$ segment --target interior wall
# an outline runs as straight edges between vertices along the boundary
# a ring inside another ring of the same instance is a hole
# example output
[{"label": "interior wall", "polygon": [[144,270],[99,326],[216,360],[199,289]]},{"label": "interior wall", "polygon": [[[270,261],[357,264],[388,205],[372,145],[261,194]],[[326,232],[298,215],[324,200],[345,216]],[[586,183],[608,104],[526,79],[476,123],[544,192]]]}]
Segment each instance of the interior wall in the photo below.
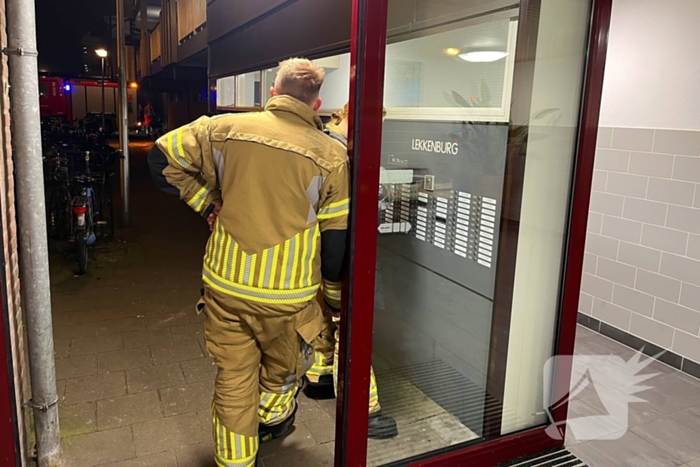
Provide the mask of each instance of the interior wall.
[{"label": "interior wall", "polygon": [[669,351],[664,358],[678,368],[700,374],[700,340],[700,174],[700,94],[696,91],[700,76],[700,42],[697,31],[700,3],[696,0],[671,0],[663,3],[652,0],[614,0],[589,218],[587,243],[579,311],[603,324],[629,346],[635,337]]}]

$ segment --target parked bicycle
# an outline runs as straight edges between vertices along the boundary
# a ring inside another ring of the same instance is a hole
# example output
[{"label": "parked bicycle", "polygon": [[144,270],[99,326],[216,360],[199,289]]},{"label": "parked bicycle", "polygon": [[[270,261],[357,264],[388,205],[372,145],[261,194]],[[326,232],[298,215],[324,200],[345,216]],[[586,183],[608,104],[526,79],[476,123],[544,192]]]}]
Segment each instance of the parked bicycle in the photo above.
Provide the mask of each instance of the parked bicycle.
[{"label": "parked bicycle", "polygon": [[55,143],[45,142],[45,177],[47,188],[47,228],[50,238],[66,240],[75,245],[79,273],[84,274],[88,267],[89,250],[101,236],[114,235],[113,208],[113,188],[112,181],[116,174],[116,162],[122,157],[120,153],[105,144],[104,136],[78,132],[64,137],[64,142]]}]

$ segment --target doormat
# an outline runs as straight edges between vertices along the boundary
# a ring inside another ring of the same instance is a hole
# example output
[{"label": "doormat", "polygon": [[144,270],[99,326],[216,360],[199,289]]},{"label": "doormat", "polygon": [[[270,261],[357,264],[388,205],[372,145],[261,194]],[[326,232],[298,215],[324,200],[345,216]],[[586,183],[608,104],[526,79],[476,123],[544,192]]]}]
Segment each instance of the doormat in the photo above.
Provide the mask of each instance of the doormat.
[{"label": "doormat", "polygon": [[546,451],[533,455],[521,458],[499,465],[499,467],[588,467],[588,465],[564,448],[557,448],[552,450]]}]

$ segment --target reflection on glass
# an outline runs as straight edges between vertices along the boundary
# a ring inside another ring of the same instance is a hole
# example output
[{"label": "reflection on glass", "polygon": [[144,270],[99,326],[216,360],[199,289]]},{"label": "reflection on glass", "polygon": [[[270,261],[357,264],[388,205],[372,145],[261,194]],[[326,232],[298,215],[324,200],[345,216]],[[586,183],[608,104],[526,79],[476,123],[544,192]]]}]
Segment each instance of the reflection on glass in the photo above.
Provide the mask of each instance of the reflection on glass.
[{"label": "reflection on glass", "polygon": [[277,72],[279,68],[275,66],[275,68],[264,70],[262,72],[262,105],[264,106],[270,98],[270,90],[274,85],[275,80]]},{"label": "reflection on glass", "polygon": [[261,86],[260,80],[261,76],[261,72],[253,72],[236,76],[236,107],[240,107],[247,108],[260,106]]},{"label": "reflection on glass", "polygon": [[235,87],[236,77],[227,77],[225,78],[217,79],[217,85],[216,83],[217,93],[217,99],[216,103],[217,107],[230,107],[234,105],[235,101],[234,97],[235,95]]},{"label": "reflection on glass", "polygon": [[[389,38],[386,59],[385,104],[389,111],[383,134],[375,296],[373,364],[382,412],[396,419],[400,434],[392,440],[369,440],[367,465],[381,465],[444,449],[466,442],[474,443],[545,422],[543,390],[545,361],[552,351],[567,210],[587,34],[589,0],[542,0],[535,63],[518,64],[531,72],[530,82],[516,88],[527,95],[513,96],[513,75],[519,8],[489,12],[486,4],[476,16],[474,1],[451,2],[450,21],[416,33]],[[522,190],[520,234],[509,232],[500,239],[504,208],[504,194]],[[509,272],[516,277],[505,285],[513,291],[513,303],[503,303],[503,296],[496,296],[496,281]],[[517,243],[517,258],[498,258],[500,243]],[[456,4],[463,5],[465,20],[455,22]],[[520,149],[524,156],[513,168],[514,149]],[[495,329],[494,323],[512,323]],[[522,101],[531,103],[523,113]]]}]

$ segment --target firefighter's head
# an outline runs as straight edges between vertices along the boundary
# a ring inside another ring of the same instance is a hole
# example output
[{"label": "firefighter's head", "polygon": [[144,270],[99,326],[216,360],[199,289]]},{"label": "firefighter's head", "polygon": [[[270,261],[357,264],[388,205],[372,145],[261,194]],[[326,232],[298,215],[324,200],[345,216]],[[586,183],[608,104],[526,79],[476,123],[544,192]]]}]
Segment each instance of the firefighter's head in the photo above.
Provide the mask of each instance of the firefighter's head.
[{"label": "firefighter's head", "polygon": [[319,96],[320,90],[325,77],[325,71],[321,68],[313,64],[310,60],[298,58],[291,58],[280,63],[279,68],[274,85],[270,91],[272,97],[280,95],[288,95],[297,99],[307,104],[316,111],[321,107],[322,101]]}]

